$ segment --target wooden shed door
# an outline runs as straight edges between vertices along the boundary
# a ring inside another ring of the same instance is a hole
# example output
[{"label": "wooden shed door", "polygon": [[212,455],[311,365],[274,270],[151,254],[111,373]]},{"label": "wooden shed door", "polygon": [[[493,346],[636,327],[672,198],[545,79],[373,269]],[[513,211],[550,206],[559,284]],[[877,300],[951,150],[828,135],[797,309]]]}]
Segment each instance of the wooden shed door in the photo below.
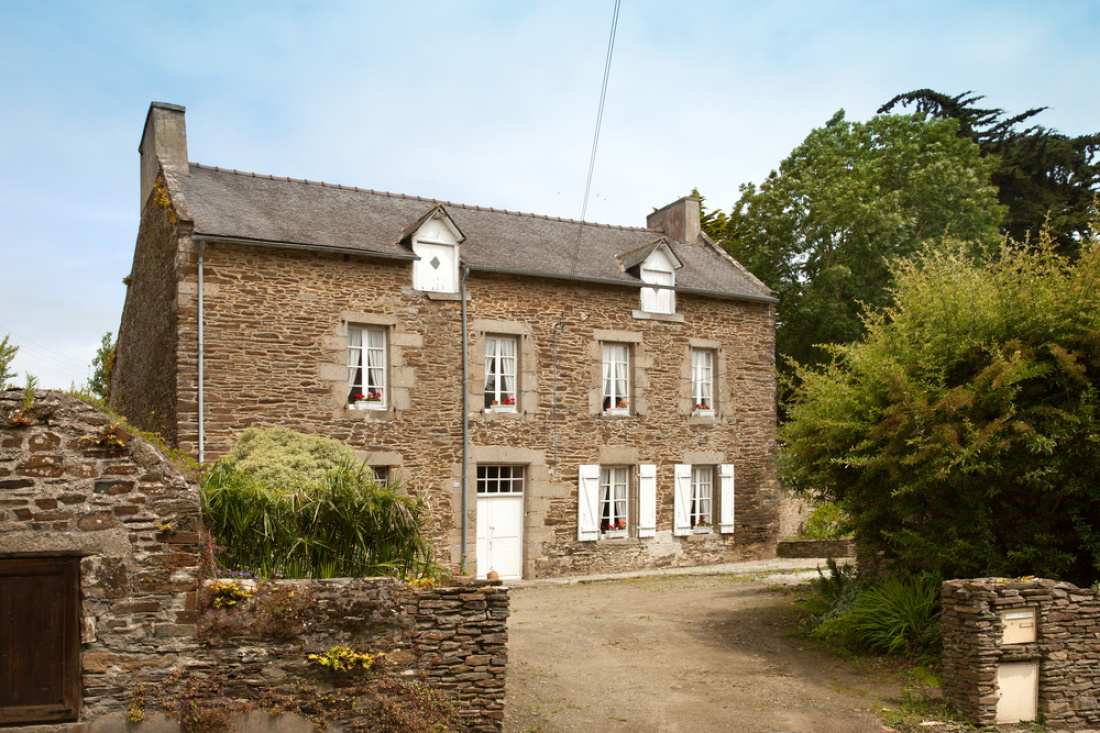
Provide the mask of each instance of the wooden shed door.
[{"label": "wooden shed door", "polygon": [[79,558],[36,558],[0,559],[0,725],[73,720],[77,718],[80,694],[79,617]]}]

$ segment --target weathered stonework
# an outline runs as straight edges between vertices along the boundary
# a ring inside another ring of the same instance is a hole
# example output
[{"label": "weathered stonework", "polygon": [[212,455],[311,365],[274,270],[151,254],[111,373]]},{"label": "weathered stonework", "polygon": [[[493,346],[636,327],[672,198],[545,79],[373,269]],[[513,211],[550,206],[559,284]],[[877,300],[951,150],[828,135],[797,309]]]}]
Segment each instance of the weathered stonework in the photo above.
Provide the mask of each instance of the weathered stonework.
[{"label": "weathered stonework", "polygon": [[[995,723],[999,696],[996,671],[1001,664],[1019,662],[1038,662],[1038,711],[1044,723],[1052,728],[1076,730],[1100,728],[1100,593],[1047,579],[1016,580],[989,578],[945,581],[942,592],[943,616],[944,694],[958,710],[980,725]],[[1003,644],[1004,628],[1002,613],[1030,607],[1037,608],[1037,638],[1033,643]]]},{"label": "weathered stonework", "polygon": [[[269,587],[293,588],[300,597],[309,597],[299,623],[283,623],[278,632],[249,624],[226,633],[201,601],[199,585],[200,520],[198,488],[150,444],[119,429],[108,416],[74,398],[55,392],[38,392],[28,420],[21,420],[22,391],[0,391],[0,558],[67,556],[80,559],[82,704],[76,724],[5,727],[12,732],[72,733],[121,729],[130,698],[138,685],[155,686],[178,672],[206,673],[215,668],[227,681],[228,694],[237,700],[254,701],[263,690],[293,694],[298,680],[326,681],[307,656],[343,644],[363,651],[388,653],[385,671],[442,689],[456,701],[471,731],[499,731],[503,717],[507,647],[508,590],[497,581],[458,580],[459,585],[423,590],[391,578],[272,582]],[[232,612],[239,617],[262,610],[250,599]]]},{"label": "weathered stonework", "polygon": [[[335,438],[351,445],[374,467],[386,469],[430,505],[430,536],[443,562],[484,573],[477,557],[476,480],[478,465],[523,466],[522,576],[532,578],[643,567],[682,566],[774,556],[779,529],[779,489],[775,468],[775,295],[699,232],[699,199],[686,198],[649,217],[646,228],[608,227],[188,165],[182,107],[153,103],[142,143],[143,217],[120,336],[113,403],[137,425],[161,430],[181,449],[208,463],[226,453],[246,427],[279,425]],[[630,486],[628,537],[591,541],[578,539],[578,467],[596,464],[630,469],[640,484],[641,466],[656,466],[656,536],[640,538],[638,486]],[[673,534],[674,466],[734,466],[734,532]],[[385,410],[348,406],[348,335],[351,328],[381,329],[385,335]],[[414,254],[426,221],[454,240],[445,270],[465,266],[467,337],[463,344],[462,297],[456,292],[424,292],[412,273],[429,265]],[[516,338],[518,368],[515,412],[484,410],[485,343],[492,335]],[[678,262],[674,312],[644,312],[642,265],[657,248]],[[629,409],[603,411],[602,348],[609,343],[627,346]],[[692,410],[692,349],[713,355],[713,409]],[[469,420],[468,459],[463,466],[463,419]],[[463,395],[463,354],[469,363],[469,386]],[[172,338],[160,328],[167,317]]]},{"label": "weathered stonework", "polygon": [[[638,291],[508,276],[479,275],[469,280],[468,318],[470,354],[481,354],[486,333],[525,333],[521,364],[534,369],[520,374],[520,403],[516,413],[484,413],[476,355],[470,394],[470,452],[496,450],[494,462],[527,465],[538,483],[527,486],[524,577],[542,577],[643,567],[703,564],[773,556],[778,532],[778,484],[775,474],[774,314],[771,305],[683,295],[677,301],[683,323],[633,319]],[[368,456],[383,452],[400,458],[393,471],[431,507],[431,536],[443,561],[457,565],[461,559],[461,457],[460,302],[433,299],[412,290],[409,264],[270,248],[207,243],[204,254],[205,456],[208,461],[227,452],[244,427],[281,425],[338,438]],[[609,450],[630,453],[632,463],[657,463],[658,538],[576,542],[578,464],[603,462]],[[672,536],[672,466],[700,453],[736,466],[736,531],[728,535]],[[391,319],[391,376],[406,395],[385,411],[346,409],[346,330],[349,311]],[[606,416],[597,411],[599,383],[598,332],[628,332],[633,338],[635,412],[627,416]],[[180,307],[178,434],[180,448],[197,455],[197,326],[183,314],[197,314],[197,290],[181,288]],[[690,343],[701,336],[717,345],[723,372],[715,417],[690,416]],[[196,277],[197,256],[187,237],[179,239],[184,284]],[[476,487],[469,485],[470,526],[476,528]],[[477,561],[472,537],[465,553],[470,567]],[[476,475],[477,459],[471,456],[469,475]]]}]

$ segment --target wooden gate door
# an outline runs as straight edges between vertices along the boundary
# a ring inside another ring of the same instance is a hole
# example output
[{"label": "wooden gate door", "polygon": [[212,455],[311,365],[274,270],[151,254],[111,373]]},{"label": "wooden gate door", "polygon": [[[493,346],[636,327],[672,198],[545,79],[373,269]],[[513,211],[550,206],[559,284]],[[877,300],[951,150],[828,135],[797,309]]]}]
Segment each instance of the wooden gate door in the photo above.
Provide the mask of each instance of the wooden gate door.
[{"label": "wooden gate door", "polygon": [[79,617],[79,557],[0,559],[0,725],[75,720],[78,714],[80,694]]}]

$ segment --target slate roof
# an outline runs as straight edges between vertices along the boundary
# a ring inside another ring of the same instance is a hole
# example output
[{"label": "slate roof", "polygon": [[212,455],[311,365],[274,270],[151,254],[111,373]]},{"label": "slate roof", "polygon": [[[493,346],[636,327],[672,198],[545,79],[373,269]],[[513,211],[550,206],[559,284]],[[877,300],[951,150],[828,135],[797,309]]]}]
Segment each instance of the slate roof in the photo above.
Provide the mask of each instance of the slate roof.
[{"label": "slate roof", "polygon": [[[396,194],[212,168],[191,163],[190,175],[177,178],[194,222],[196,235],[269,244],[341,250],[389,257],[414,258],[411,250],[400,242],[409,227],[440,203],[465,238],[460,247],[460,260],[474,270],[502,270],[549,277],[604,281],[638,286],[641,280],[625,271],[617,257],[665,238],[662,232],[648,229],[610,226],[472,206]],[[773,293],[710,242],[668,242],[684,265],[676,274],[677,289],[698,291],[725,297],[774,301]]]}]

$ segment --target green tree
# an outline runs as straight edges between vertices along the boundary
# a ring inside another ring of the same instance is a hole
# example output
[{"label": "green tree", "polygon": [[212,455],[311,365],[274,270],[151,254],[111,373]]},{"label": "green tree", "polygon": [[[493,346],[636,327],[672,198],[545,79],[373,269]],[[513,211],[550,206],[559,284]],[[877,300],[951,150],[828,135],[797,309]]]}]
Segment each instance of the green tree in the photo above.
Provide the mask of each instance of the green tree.
[{"label": "green tree", "polygon": [[4,389],[7,385],[9,380],[18,374],[10,368],[10,364],[14,359],[19,349],[17,345],[9,344],[10,334],[4,337],[0,344],[0,389]]},{"label": "green tree", "polygon": [[791,485],[814,489],[849,508],[857,539],[873,552],[885,551],[903,571],[930,571],[949,577],[1042,575],[1088,585],[1097,580],[1100,563],[1100,359],[1100,245],[1086,239],[1076,261],[1057,254],[1053,239],[1045,234],[1028,246],[1008,244],[984,265],[974,263],[962,245],[927,252],[925,260],[898,265],[893,306],[869,318],[863,342],[832,348],[834,359],[822,368],[800,370],[801,384],[780,434],[785,444],[785,480]]},{"label": "green tree", "polygon": [[752,272],[778,293],[777,349],[781,371],[792,376],[794,362],[819,365],[827,356],[817,345],[851,343],[863,334],[861,315],[865,308],[880,308],[890,303],[891,261],[914,254],[922,243],[948,234],[970,243],[976,253],[996,245],[1002,213],[988,179],[995,161],[980,156],[976,143],[958,135],[958,122],[926,118],[922,115],[879,115],[865,123],[847,122],[841,109],[823,128],[815,129],[761,185],[745,184],[719,241]]},{"label": "green tree", "polygon": [[997,187],[1000,202],[1008,208],[1001,230],[1019,242],[1036,239],[1043,228],[1047,227],[1060,252],[1073,255],[1081,239],[1089,234],[1092,208],[1100,186],[1100,132],[1072,137],[1038,125],[1018,128],[1047,108],[1041,107],[1007,117],[1002,109],[975,106],[985,97],[968,92],[952,97],[927,88],[895,96],[878,111],[886,113],[899,106],[913,106],[918,111],[938,118],[953,119],[959,123],[958,134],[976,141],[984,155],[996,158],[996,165],[991,180]]},{"label": "green tree", "polygon": [[92,363],[94,371],[88,385],[91,392],[105,403],[110,399],[111,379],[116,353],[116,344],[112,342],[112,332],[107,332],[102,338],[100,346]]}]

